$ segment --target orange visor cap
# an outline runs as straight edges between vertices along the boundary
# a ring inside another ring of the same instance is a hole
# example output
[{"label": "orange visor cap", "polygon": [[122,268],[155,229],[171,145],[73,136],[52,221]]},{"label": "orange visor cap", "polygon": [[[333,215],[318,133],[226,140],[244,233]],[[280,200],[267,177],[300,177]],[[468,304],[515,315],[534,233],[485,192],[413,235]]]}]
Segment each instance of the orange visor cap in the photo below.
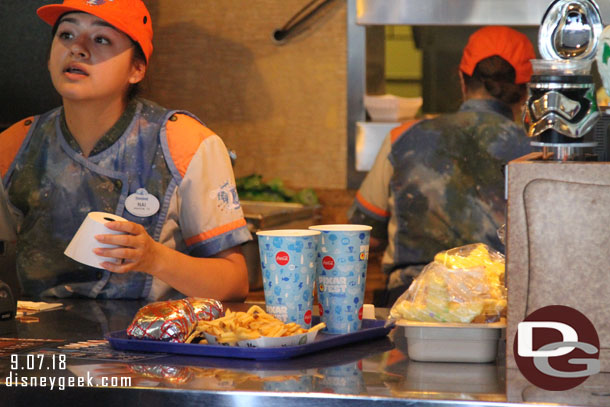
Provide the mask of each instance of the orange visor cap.
[{"label": "orange visor cap", "polygon": [[58,19],[65,13],[78,11],[87,13],[96,16],[110,24],[127,35],[134,41],[139,44],[148,62],[153,50],[152,40],[153,36],[153,32],[151,18],[148,10],[141,0],[64,0],[62,4],[53,4],[40,7],[37,11],[38,16],[49,25],[54,26]]},{"label": "orange visor cap", "polygon": [[460,70],[471,77],[477,65],[483,59],[496,55],[501,57],[511,64],[515,70],[516,75],[515,82],[517,84],[528,83],[533,71],[530,60],[536,58],[533,46],[525,34],[519,32],[511,28],[503,26],[487,26],[476,31],[469,37],[469,41],[464,49],[460,65]]}]

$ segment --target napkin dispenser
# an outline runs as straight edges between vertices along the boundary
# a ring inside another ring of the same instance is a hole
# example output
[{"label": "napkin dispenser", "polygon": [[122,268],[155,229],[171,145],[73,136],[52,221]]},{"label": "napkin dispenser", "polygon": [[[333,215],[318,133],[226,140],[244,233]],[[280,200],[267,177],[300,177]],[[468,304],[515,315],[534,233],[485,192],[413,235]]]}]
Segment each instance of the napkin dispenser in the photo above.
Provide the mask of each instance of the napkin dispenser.
[{"label": "napkin dispenser", "polygon": [[533,153],[509,163],[507,167],[508,197],[506,253],[506,272],[508,292],[507,335],[507,366],[514,368],[513,345],[518,323],[535,310],[548,305],[565,305],[576,309],[585,315],[594,324],[600,340],[600,355],[601,371],[610,372],[610,314],[607,310],[610,288],[610,194],[610,162],[546,161],[541,158],[542,153]]}]

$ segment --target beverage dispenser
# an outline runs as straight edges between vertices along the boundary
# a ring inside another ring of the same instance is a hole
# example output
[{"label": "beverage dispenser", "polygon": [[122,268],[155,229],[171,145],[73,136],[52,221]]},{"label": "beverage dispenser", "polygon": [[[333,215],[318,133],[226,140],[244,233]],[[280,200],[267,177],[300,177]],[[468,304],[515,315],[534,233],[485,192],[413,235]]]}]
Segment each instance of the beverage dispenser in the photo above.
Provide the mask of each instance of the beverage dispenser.
[{"label": "beverage dispenser", "polygon": [[528,89],[528,98],[524,111],[523,123],[528,136],[532,139],[531,145],[542,149],[542,159],[565,161],[592,158],[593,150],[597,143],[591,138],[591,131],[599,117],[591,65],[595,57],[602,29],[601,17],[596,4],[590,1],[558,0],[551,4],[544,17],[539,32],[539,49],[542,59],[532,61],[533,73]]},{"label": "beverage dispenser", "polygon": [[[542,59],[533,61],[534,72],[528,87],[529,97],[524,107],[523,124],[531,143],[538,151],[510,162],[507,167],[507,186],[506,275],[508,288],[507,367],[516,368],[513,345],[518,323],[535,310],[548,305],[565,305],[576,309],[588,317],[596,328],[600,339],[600,359],[602,371],[610,372],[610,315],[607,311],[610,285],[610,162],[602,161],[595,152],[600,140],[592,135],[600,117],[591,67],[592,63],[610,62],[610,47],[604,43],[604,28],[598,5],[592,0],[556,0],[550,4],[542,20],[539,32],[539,49]],[[610,79],[610,75],[599,69],[602,79]]]}]

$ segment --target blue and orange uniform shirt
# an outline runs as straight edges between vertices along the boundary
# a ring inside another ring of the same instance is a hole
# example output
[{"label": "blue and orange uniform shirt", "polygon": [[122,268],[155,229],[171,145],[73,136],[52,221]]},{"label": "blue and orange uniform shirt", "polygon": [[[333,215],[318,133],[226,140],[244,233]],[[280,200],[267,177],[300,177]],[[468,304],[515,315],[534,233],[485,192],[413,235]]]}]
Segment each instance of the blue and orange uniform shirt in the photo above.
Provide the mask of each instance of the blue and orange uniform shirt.
[{"label": "blue and orange uniform shirt", "polygon": [[[98,211],[113,213],[143,225],[153,239],[179,251],[198,257],[208,257],[251,239],[239,202],[229,156],[221,139],[189,112],[170,111],[144,99],[134,99],[117,123],[100,141],[88,157],[83,156],[66,126],[61,107],[45,114],[20,121],[0,134],[0,171],[3,187],[0,191],[0,240],[17,239],[17,271],[26,296],[82,296],[96,298],[162,298],[172,291],[169,286],[147,274],[138,272],[118,274],[82,265],[65,256],[63,252],[76,231],[89,212]],[[142,189],[159,200],[159,210],[151,216],[142,217],[132,214],[126,206],[127,197]]]},{"label": "blue and orange uniform shirt", "polygon": [[373,225],[372,237],[387,238],[388,244],[382,259],[382,268],[388,275],[396,271],[405,275],[396,281],[406,283],[418,274],[422,266],[433,260],[435,254],[441,251],[471,243],[482,242],[502,252],[503,247],[495,231],[505,222],[504,174],[503,169],[505,163],[533,151],[520,125],[513,121],[511,108],[501,101],[489,99],[470,99],[462,104],[459,111],[424,120],[408,122],[393,130],[384,141],[374,164],[357,193],[355,201],[350,211],[350,222]]}]

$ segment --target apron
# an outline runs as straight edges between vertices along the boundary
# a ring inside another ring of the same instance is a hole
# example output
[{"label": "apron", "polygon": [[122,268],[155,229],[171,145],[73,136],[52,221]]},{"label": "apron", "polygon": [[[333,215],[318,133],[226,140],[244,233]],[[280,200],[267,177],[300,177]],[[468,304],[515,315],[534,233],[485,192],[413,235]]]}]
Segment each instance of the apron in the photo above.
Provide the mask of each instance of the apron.
[{"label": "apron", "polygon": [[389,185],[395,200],[397,231],[394,237],[395,247],[393,269],[401,269],[403,274],[416,276],[423,265],[431,261],[438,252],[471,243],[482,242],[501,252],[503,247],[495,231],[504,223],[505,206],[503,166],[512,160],[532,151],[528,140],[521,129],[509,118],[513,116],[508,106],[499,101],[472,99],[465,102],[457,113],[442,115],[435,119],[420,122],[412,127],[393,144],[390,156],[394,171]]},{"label": "apron", "polygon": [[[170,198],[177,185],[168,167],[159,136],[162,126],[174,113],[148,101],[140,100],[133,119],[124,134],[113,144],[102,152],[86,158],[72,149],[61,132],[60,119],[61,107],[36,119],[6,178],[9,198],[14,206],[21,211],[23,218],[18,234],[17,247],[17,270],[25,296],[41,296],[107,298],[141,298],[147,296],[152,284],[152,276],[141,272],[118,274],[80,264],[64,255],[64,250],[89,212],[102,211],[115,214],[144,226],[151,237],[157,241],[166,216]],[[157,213],[149,217],[134,216],[125,209],[125,199],[142,187],[160,201],[161,207]]]}]

